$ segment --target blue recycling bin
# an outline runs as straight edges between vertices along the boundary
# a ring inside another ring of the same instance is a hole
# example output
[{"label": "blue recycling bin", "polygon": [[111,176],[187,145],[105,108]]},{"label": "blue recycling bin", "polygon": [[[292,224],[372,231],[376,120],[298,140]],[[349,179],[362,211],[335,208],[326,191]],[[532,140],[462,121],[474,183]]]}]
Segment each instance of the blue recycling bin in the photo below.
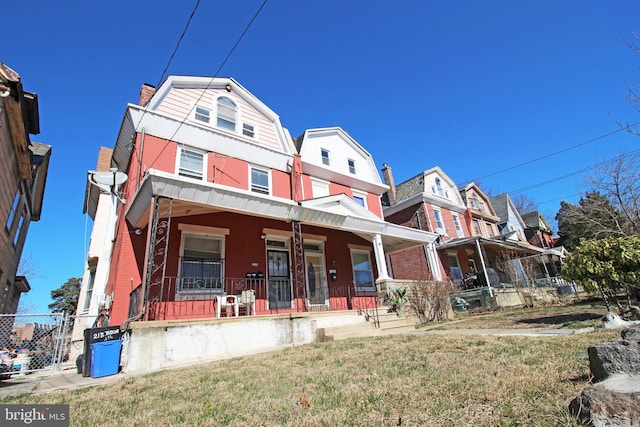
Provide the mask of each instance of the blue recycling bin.
[{"label": "blue recycling bin", "polygon": [[98,342],[91,344],[91,370],[90,374],[92,378],[97,378],[117,374],[119,370],[120,355],[122,339],[103,342]]}]

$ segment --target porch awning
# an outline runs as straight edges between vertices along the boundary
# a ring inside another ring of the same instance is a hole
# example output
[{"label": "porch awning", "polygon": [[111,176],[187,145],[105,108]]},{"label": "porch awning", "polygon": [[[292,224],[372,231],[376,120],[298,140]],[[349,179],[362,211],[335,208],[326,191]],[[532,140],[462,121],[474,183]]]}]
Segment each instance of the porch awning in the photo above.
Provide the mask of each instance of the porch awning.
[{"label": "porch awning", "polygon": [[501,240],[476,236],[474,237],[452,239],[435,247],[439,251],[452,248],[471,245],[476,247],[477,243],[485,247],[491,247],[499,249],[510,249],[518,251],[526,255],[535,255],[544,253],[544,249],[526,243],[508,240]]},{"label": "porch awning", "polygon": [[149,209],[153,197],[165,197],[173,200],[172,216],[177,216],[226,211],[252,216],[275,219],[289,222],[296,221],[306,224],[351,232],[371,242],[374,235],[381,235],[385,253],[389,253],[434,242],[438,236],[433,233],[393,224],[380,219],[345,195],[337,195],[319,199],[297,202],[212,183],[194,180],[155,170],[149,170],[126,212],[126,217],[130,224],[137,228],[144,228],[149,220]]}]

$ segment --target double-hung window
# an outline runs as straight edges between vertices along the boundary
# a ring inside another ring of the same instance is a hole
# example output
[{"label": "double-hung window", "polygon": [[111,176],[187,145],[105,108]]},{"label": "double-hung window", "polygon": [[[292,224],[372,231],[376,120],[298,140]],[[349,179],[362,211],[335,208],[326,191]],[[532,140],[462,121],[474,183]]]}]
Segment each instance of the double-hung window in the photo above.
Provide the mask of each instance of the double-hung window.
[{"label": "double-hung window", "polygon": [[242,131],[243,135],[247,136],[251,138],[254,138],[255,134],[255,131],[254,126],[247,123],[243,123],[243,127]]},{"label": "double-hung window", "polygon": [[327,149],[321,149],[321,152],[322,164],[328,166],[330,165],[330,161],[329,152]]},{"label": "double-hung window", "polygon": [[351,255],[353,270],[354,281],[356,290],[375,290],[376,288],[374,281],[373,274],[372,265],[369,252],[364,251],[352,250]]},{"label": "double-hung window", "polygon": [[442,215],[440,211],[435,209],[434,210],[434,216],[436,223],[436,227],[441,230],[444,231],[444,224],[442,219]]},{"label": "double-hung window", "polygon": [[190,234],[183,234],[182,248],[180,262],[180,276],[179,280],[180,286],[179,290],[185,291],[192,290],[223,290],[224,269],[223,254],[223,237],[198,234]]},{"label": "double-hung window", "polygon": [[351,174],[355,174],[356,173],[355,160],[351,159],[348,159],[348,165],[349,171]]},{"label": "double-hung window", "polygon": [[180,148],[178,171],[178,175],[202,180],[204,176],[204,153],[185,148]]},{"label": "double-hung window", "polygon": [[270,194],[269,176],[269,172],[266,170],[258,168],[252,166],[250,169],[250,187],[251,191],[264,194]]},{"label": "double-hung window", "polygon": [[235,132],[236,122],[236,118],[237,108],[235,103],[230,99],[226,97],[219,97],[217,103],[217,126],[225,129],[230,130]]},{"label": "double-hung window", "polygon": [[204,107],[200,106],[196,106],[194,116],[195,120],[205,123],[210,123],[210,110]]},{"label": "double-hung window", "polygon": [[452,216],[457,235],[459,236],[457,237],[463,237],[463,232],[459,218],[457,214],[452,214]]}]

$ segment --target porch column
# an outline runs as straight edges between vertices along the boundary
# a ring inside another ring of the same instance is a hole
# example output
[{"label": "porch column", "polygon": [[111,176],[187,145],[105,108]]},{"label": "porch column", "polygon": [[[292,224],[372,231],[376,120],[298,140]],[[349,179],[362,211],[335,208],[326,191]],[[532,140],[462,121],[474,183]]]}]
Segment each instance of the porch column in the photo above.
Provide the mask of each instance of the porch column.
[{"label": "porch column", "polygon": [[488,287],[489,293],[491,298],[493,298],[493,293],[488,274],[487,270],[487,266],[485,262],[484,255],[483,251],[480,244],[480,238],[476,239],[476,244],[483,270],[486,282]]},{"label": "porch column", "polygon": [[378,278],[375,283],[379,283],[391,279],[389,276],[388,271],[385,254],[384,252],[381,235],[375,234],[373,237],[373,246],[376,262],[378,273]]},{"label": "porch column", "polygon": [[427,261],[431,270],[432,274],[434,280],[439,281],[443,280],[441,270],[439,266],[439,261],[435,247],[434,242],[428,243],[424,245],[425,253],[427,257]]}]

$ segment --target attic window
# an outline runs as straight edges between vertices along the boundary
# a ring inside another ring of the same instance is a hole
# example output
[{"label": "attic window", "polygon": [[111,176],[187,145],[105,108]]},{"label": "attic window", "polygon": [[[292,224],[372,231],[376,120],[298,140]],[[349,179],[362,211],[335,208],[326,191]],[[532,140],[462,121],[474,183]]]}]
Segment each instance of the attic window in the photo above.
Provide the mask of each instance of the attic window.
[{"label": "attic window", "polygon": [[351,174],[355,174],[356,173],[355,162],[353,159],[348,159],[348,163],[349,171]]},{"label": "attic window", "polygon": [[242,131],[243,135],[253,138],[255,135],[255,133],[254,126],[246,123],[243,123],[243,129]]},{"label": "attic window", "polygon": [[236,121],[236,116],[237,108],[235,103],[230,99],[226,97],[219,97],[217,103],[217,126],[228,130],[235,131]]},{"label": "attic window", "polygon": [[205,123],[209,123],[210,121],[210,110],[206,108],[200,106],[196,106],[195,111],[195,120],[200,121]]},{"label": "attic window", "polygon": [[329,151],[325,149],[321,149],[322,164],[325,165],[329,166],[330,164]]},{"label": "attic window", "polygon": [[444,189],[443,188],[441,180],[438,176],[435,179],[435,185],[432,186],[432,193],[448,199],[449,197],[448,191]]}]

